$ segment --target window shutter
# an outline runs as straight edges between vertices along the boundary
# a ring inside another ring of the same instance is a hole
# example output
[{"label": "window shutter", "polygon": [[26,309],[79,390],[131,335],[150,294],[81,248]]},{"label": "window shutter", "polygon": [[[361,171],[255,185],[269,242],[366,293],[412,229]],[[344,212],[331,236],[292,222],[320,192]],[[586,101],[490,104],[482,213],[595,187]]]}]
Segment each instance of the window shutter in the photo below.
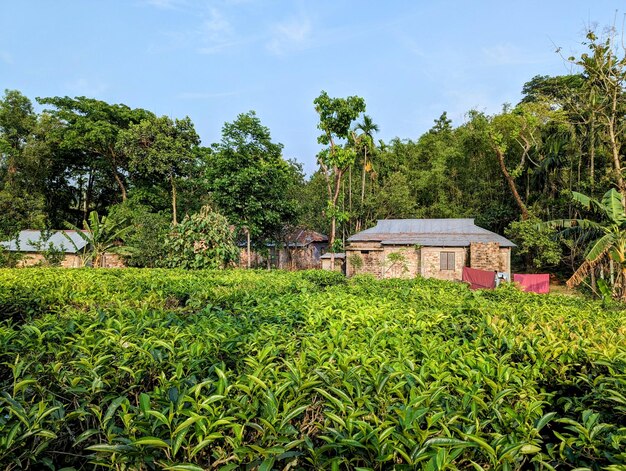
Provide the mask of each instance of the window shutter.
[{"label": "window shutter", "polygon": [[447,270],[455,270],[455,252],[440,252],[440,271]]},{"label": "window shutter", "polygon": [[448,265],[448,270],[454,270],[455,268],[455,253],[453,252],[449,252],[448,255],[448,261],[447,259]]}]

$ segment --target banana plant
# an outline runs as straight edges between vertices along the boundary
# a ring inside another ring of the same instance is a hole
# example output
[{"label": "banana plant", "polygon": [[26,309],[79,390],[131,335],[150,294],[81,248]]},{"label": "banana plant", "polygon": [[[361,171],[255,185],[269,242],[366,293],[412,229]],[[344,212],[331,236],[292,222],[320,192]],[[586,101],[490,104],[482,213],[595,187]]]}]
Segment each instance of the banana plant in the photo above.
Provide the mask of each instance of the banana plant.
[{"label": "banana plant", "polygon": [[617,277],[613,282],[613,295],[622,300],[626,299],[626,210],[620,193],[614,189],[610,189],[604,195],[600,201],[577,192],[572,192],[572,199],[597,217],[594,219],[568,219],[554,220],[543,224],[543,226],[561,229],[564,236],[575,232],[585,240],[589,240],[589,247],[586,253],[584,261],[581,265],[567,282],[568,287],[574,287],[581,283],[594,268],[604,262],[617,265]]},{"label": "banana plant", "polygon": [[[68,228],[75,230],[77,234],[86,244],[91,260],[92,267],[96,268],[102,266],[103,258],[106,253],[112,253],[122,255],[131,255],[135,249],[123,244],[123,238],[132,227],[128,224],[126,220],[116,221],[106,216],[99,217],[97,211],[92,211],[89,215],[88,219],[83,221],[83,225],[82,229],[70,223],[67,223]],[[73,246],[77,247],[67,233],[63,232],[64,235]]]}]

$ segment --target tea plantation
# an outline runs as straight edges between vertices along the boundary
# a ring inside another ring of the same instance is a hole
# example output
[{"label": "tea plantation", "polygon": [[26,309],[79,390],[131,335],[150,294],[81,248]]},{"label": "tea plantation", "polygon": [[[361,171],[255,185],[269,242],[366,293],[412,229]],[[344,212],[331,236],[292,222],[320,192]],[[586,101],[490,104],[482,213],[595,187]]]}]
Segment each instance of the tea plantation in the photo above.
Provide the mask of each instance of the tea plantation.
[{"label": "tea plantation", "polygon": [[168,470],[239,469],[485,469],[626,469],[626,317],[622,311],[580,298],[524,294],[509,286],[490,292],[472,292],[460,284],[432,280],[378,281],[366,278],[348,280],[329,272],[180,271],[174,270],[94,270],[25,269],[0,271],[0,469],[164,469]]}]

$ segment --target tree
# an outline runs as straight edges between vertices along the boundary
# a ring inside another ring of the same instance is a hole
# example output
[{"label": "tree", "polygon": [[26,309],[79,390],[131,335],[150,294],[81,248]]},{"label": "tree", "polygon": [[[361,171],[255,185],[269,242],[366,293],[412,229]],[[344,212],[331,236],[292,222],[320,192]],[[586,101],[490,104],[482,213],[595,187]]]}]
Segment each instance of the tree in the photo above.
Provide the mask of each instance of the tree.
[{"label": "tree", "polygon": [[543,158],[542,137],[543,123],[560,118],[557,111],[552,110],[543,103],[520,104],[510,111],[506,106],[501,114],[494,116],[489,120],[486,130],[490,144],[495,154],[503,176],[520,211],[522,220],[526,221],[532,216],[517,186],[516,179],[529,172],[530,168],[539,167]]},{"label": "tree", "polygon": [[626,48],[618,45],[616,28],[611,28],[607,36],[603,38],[599,37],[592,31],[588,31],[584,43],[589,49],[589,53],[583,53],[580,58],[569,57],[569,61],[582,69],[585,82],[584,90],[586,99],[582,101],[592,117],[597,119],[597,124],[607,137],[607,142],[611,157],[614,177],[618,189],[622,197],[622,202],[626,202],[626,182],[623,175],[622,156],[623,137],[626,130],[626,95],[625,91],[626,81]]},{"label": "tree", "polygon": [[127,199],[127,192],[128,156],[117,143],[120,132],[141,121],[155,115],[143,109],[134,109],[122,104],[112,105],[102,101],[84,97],[53,97],[51,98],[38,98],[38,102],[45,105],[51,105],[55,108],[47,112],[64,123],[64,127],[59,130],[62,147],[83,156],[87,165],[112,177],[118,187],[122,202]]},{"label": "tree", "polygon": [[151,206],[143,204],[134,197],[136,192],[126,201],[110,208],[109,217],[115,221],[128,221],[129,230],[123,234],[122,240],[123,244],[134,248],[131,253],[124,255],[126,265],[133,267],[144,267],[153,268],[159,266],[165,258],[166,254],[165,247],[165,240],[170,228],[171,216],[164,211],[154,212]]},{"label": "tree", "polygon": [[208,160],[207,179],[213,201],[233,224],[245,231],[248,245],[248,267],[250,263],[250,248],[252,238],[259,247],[264,246],[264,241],[275,239],[285,225],[293,223],[296,216],[296,203],[290,197],[293,172],[289,164],[282,157],[282,144],[272,142],[269,129],[262,125],[254,110],[244,114],[240,114],[234,122],[225,124],[222,130],[222,139],[220,143],[213,146],[213,151]]},{"label": "tree", "polygon": [[200,212],[184,218],[179,224],[171,226],[170,233],[166,236],[165,245],[167,255],[163,263],[167,267],[174,268],[178,267],[188,269],[207,269],[226,268],[238,260],[239,252],[234,240],[234,234],[226,218],[209,206],[204,206]]},{"label": "tree", "polygon": [[554,229],[541,227],[541,222],[537,217],[533,217],[524,221],[513,221],[505,231],[506,236],[515,241],[518,246],[515,254],[523,259],[526,270],[536,270],[555,266],[561,261],[562,251]]},{"label": "tree", "polygon": [[[580,193],[572,192],[573,199],[597,217],[598,221],[584,218],[554,220],[543,224],[547,227],[562,229],[564,235],[575,232],[581,233],[585,239],[590,241],[584,261],[567,282],[568,287],[578,286],[598,265],[604,262],[609,262],[614,294],[622,300],[626,299],[626,216],[621,195],[617,190],[611,189],[605,193],[601,200],[594,199]],[[617,278],[613,279],[613,264],[618,266]]]},{"label": "tree", "polygon": [[[106,216],[99,217],[97,211],[92,211],[89,216],[88,220],[83,221],[83,225],[82,229],[72,224],[68,224],[68,227],[73,230],[86,242],[92,263],[92,267],[97,268],[102,266],[103,255],[107,253],[113,253],[121,255],[130,255],[133,249],[131,247],[123,245],[121,241],[130,228],[125,220],[117,221]],[[72,240],[65,232],[64,235],[73,246],[75,244]]]},{"label": "tree", "polygon": [[167,116],[159,117],[149,117],[136,124],[130,124],[129,128],[120,132],[117,147],[122,153],[127,155],[129,160],[128,167],[131,172],[137,172],[141,174],[167,180],[171,188],[172,222],[177,225],[177,189],[176,180],[180,178],[189,177],[196,160],[197,150],[200,140],[189,117],[174,121]]},{"label": "tree", "polygon": [[[379,132],[379,128],[377,124],[375,124],[369,115],[364,115],[362,122],[356,124],[355,131],[362,131],[355,139],[355,145],[359,151],[363,154],[363,162],[361,182],[360,204],[362,209],[364,204],[365,192],[366,174],[373,171],[371,157],[375,151],[375,147],[373,135],[375,132]],[[360,230],[362,222],[360,217],[357,223],[356,231]]]},{"label": "tree", "polygon": [[6,184],[10,186],[14,184],[19,164],[23,149],[29,136],[36,124],[36,118],[31,101],[17,90],[5,90],[4,96],[0,103],[0,167],[4,167],[6,174]]},{"label": "tree", "polygon": [[32,183],[37,181],[36,175],[32,172],[39,166],[28,164],[24,154],[24,150],[32,134],[37,122],[37,116],[29,99],[16,90],[5,90],[4,96],[0,103],[0,236],[7,236],[24,228],[43,228],[46,220],[43,197],[34,187]]},{"label": "tree", "polygon": [[[366,108],[365,102],[362,97],[352,96],[345,98],[332,98],[323,90],[320,95],[314,100],[315,109],[319,116],[318,128],[323,132],[318,138],[318,143],[327,147],[318,154],[318,163],[326,181],[328,196],[328,211],[331,221],[329,245],[333,254],[335,250],[335,243],[337,219],[339,215],[337,202],[339,198],[343,175],[354,163],[357,154],[352,146],[343,145],[350,137],[355,138],[351,131],[353,123]],[[331,255],[331,270],[334,269],[334,256]]]}]

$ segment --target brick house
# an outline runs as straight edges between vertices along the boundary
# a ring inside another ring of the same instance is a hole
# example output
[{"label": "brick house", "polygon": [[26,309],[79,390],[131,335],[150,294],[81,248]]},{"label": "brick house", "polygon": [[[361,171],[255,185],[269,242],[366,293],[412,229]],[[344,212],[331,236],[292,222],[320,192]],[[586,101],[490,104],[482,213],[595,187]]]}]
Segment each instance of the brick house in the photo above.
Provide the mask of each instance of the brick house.
[{"label": "brick house", "polygon": [[511,249],[516,245],[504,237],[475,225],[473,219],[390,219],[378,221],[376,226],[358,233],[348,238],[345,253],[347,276],[363,273],[369,273],[381,278],[391,278],[398,277],[411,278],[419,276],[450,280],[461,280],[463,267],[467,266],[480,269],[507,273],[510,279]]},{"label": "brick house", "polygon": [[[289,270],[301,270],[306,269],[321,268],[321,257],[326,251],[328,247],[328,237],[315,231],[302,228],[298,228],[287,231],[284,235],[282,242],[277,244],[273,243],[266,244],[266,253],[264,254],[254,251],[251,252],[251,267],[269,268],[270,267]],[[239,266],[243,268],[247,266],[247,251],[243,243],[240,243],[240,259]]]},{"label": "brick house", "polygon": [[[51,231],[46,240],[40,230],[22,230],[16,238],[8,241],[0,242],[2,248],[10,252],[20,252],[23,256],[18,265],[20,267],[34,266],[44,264],[45,260],[43,253],[50,245],[55,249],[65,254],[61,264],[62,268],[76,268],[91,264],[91,260],[84,255],[90,251],[86,241],[75,230],[65,230]],[[120,268],[125,266],[123,259],[117,254],[105,253],[101,261],[101,267],[110,268]]]}]

